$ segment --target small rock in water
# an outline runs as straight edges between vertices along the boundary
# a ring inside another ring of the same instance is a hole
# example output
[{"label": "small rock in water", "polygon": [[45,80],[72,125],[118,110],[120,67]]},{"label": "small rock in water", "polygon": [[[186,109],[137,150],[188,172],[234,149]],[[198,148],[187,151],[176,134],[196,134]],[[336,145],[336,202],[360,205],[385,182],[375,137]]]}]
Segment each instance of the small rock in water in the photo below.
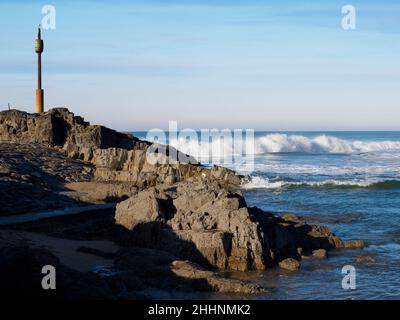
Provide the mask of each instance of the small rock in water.
[{"label": "small rock in water", "polygon": [[32,179],[33,178],[29,175],[25,174],[21,176],[21,179],[24,181],[31,181]]},{"label": "small rock in water", "polygon": [[365,242],[362,240],[350,240],[348,241],[344,241],[344,248],[352,249],[363,248],[365,247]]},{"label": "small rock in water", "polygon": [[367,255],[359,255],[361,256],[357,256],[356,259],[357,263],[364,264],[370,264],[375,263],[375,259],[371,256]]},{"label": "small rock in water", "polygon": [[282,270],[283,269],[290,271],[295,271],[299,269],[300,267],[300,262],[292,258],[288,258],[280,262],[279,261],[279,266]]},{"label": "small rock in water", "polygon": [[286,213],[280,216],[284,220],[288,222],[303,223],[306,221],[302,218],[292,213]]},{"label": "small rock in water", "polygon": [[312,252],[312,256],[319,259],[326,259],[327,257],[327,251],[324,249],[317,249]]}]

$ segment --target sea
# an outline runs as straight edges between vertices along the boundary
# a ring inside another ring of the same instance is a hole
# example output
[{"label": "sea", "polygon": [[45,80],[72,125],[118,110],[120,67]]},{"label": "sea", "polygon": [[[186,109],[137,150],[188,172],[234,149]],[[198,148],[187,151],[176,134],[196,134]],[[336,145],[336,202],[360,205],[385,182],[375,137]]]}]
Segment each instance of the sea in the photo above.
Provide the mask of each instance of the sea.
[{"label": "sea", "polygon": [[[269,132],[259,131],[254,133],[254,151],[252,169],[240,163],[232,163],[227,166],[251,177],[241,186],[248,205],[260,207],[266,211],[278,214],[290,212],[304,217],[308,223],[327,225],[337,235],[345,239],[363,239],[366,243],[366,248],[355,250],[336,250],[330,252],[327,260],[306,259],[302,261],[301,270],[294,272],[286,272],[278,269],[242,274],[231,274],[232,277],[247,278],[257,282],[267,288],[268,293],[252,298],[261,299],[400,299],[400,132]],[[368,263],[357,263],[357,257],[367,255],[373,258],[374,262]],[[347,275],[351,268],[355,287],[349,288]],[[145,139],[145,132],[135,132],[135,136]],[[185,149],[184,142],[180,147]]]}]

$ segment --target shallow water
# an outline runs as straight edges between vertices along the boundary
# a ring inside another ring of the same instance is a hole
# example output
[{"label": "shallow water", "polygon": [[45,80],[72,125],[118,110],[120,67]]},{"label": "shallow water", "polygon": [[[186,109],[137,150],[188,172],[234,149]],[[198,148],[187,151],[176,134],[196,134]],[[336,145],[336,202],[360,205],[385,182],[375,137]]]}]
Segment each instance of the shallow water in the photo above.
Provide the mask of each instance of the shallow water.
[{"label": "shallow water", "polygon": [[[266,299],[400,299],[400,132],[314,132],[280,133],[256,132],[255,139],[254,172],[250,172],[252,179],[243,186],[247,203],[275,213],[292,212],[304,216],[308,222],[327,224],[336,234],[345,239],[362,239],[366,241],[367,247],[363,250],[341,250],[331,253],[329,259],[322,261],[304,260],[300,272],[289,273],[278,270],[272,270],[251,276],[269,289],[269,293],[257,298]],[[341,284],[343,276],[340,271],[344,265],[353,265],[356,269],[357,290],[343,290]],[[368,266],[356,263],[356,255],[367,254],[373,256],[376,262]],[[230,166],[244,173],[249,173],[242,165]]]}]

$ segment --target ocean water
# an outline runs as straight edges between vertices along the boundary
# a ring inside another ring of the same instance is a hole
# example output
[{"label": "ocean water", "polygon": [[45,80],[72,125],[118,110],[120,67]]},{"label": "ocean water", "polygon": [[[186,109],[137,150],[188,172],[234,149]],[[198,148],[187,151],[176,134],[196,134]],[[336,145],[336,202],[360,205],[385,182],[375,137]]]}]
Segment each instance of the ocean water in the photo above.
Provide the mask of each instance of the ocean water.
[{"label": "ocean water", "polygon": [[[292,212],[305,217],[308,222],[328,225],[336,234],[345,239],[364,239],[367,247],[362,250],[339,250],[331,252],[327,260],[303,260],[301,270],[293,273],[276,270],[232,276],[239,277],[249,277],[267,287],[268,293],[256,298],[265,299],[400,299],[400,132],[255,132],[254,169],[250,174],[251,178],[242,186],[247,203],[277,214]],[[356,290],[346,290],[342,289],[342,268],[346,265],[353,265],[356,270]],[[374,264],[358,264],[355,258],[360,255],[371,255],[375,260]],[[227,165],[242,173],[249,173],[247,167],[235,163]],[[184,142],[180,148],[186,151]],[[143,132],[136,135],[144,138]]]}]

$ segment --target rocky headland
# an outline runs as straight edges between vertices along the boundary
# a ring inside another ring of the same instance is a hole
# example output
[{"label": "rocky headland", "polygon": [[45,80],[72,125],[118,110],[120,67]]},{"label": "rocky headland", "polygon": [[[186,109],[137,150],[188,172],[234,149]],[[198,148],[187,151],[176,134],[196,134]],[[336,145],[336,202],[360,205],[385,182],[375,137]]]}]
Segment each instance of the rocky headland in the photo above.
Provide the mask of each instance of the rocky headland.
[{"label": "rocky headland", "polygon": [[[362,240],[343,241],[324,226],[308,224],[300,217],[293,214],[278,216],[247,205],[240,189],[243,177],[223,167],[204,167],[188,155],[190,164],[180,163],[179,152],[170,147],[165,150],[166,164],[151,164],[146,159],[146,153],[151,144],[124,133],[120,133],[102,126],[92,125],[65,109],[57,108],[42,114],[32,114],[15,110],[0,112],[0,286],[12,292],[24,287],[24,294],[43,298],[94,299],[139,299],[163,297],[166,292],[216,292],[236,294],[258,294],[266,290],[255,283],[231,279],[224,276],[225,271],[258,271],[278,267],[291,271],[299,269],[303,258],[325,259],[330,249],[359,248],[364,245]],[[56,267],[58,286],[54,293],[41,289],[41,266],[51,264]],[[89,208],[78,214],[34,219],[43,212],[68,208]],[[90,206],[105,203],[115,204],[115,208],[91,210]],[[30,214],[31,222],[20,223],[14,218]],[[21,279],[16,283],[9,279]]]}]

